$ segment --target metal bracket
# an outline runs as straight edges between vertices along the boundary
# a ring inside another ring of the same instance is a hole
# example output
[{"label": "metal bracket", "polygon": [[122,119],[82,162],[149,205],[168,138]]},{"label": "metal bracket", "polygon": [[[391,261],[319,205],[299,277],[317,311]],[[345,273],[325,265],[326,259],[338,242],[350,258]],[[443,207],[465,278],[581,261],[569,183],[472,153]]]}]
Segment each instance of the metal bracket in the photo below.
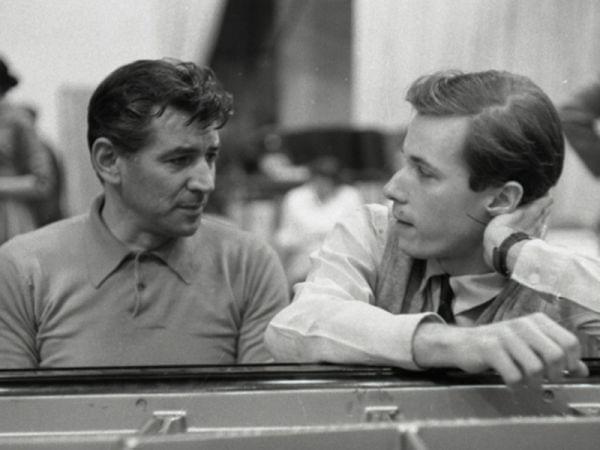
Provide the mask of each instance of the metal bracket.
[{"label": "metal bracket", "polygon": [[138,434],[145,435],[160,435],[181,433],[185,433],[187,429],[186,411],[153,411],[153,416],[144,423],[138,432]]},{"label": "metal bracket", "polygon": [[600,416],[600,403],[569,403],[568,405],[573,415],[578,416],[587,416],[596,417]]},{"label": "metal bracket", "polygon": [[364,413],[364,417],[366,422],[389,422],[396,421],[400,415],[400,411],[398,406],[392,405],[381,405],[377,406],[369,406],[365,407]]}]

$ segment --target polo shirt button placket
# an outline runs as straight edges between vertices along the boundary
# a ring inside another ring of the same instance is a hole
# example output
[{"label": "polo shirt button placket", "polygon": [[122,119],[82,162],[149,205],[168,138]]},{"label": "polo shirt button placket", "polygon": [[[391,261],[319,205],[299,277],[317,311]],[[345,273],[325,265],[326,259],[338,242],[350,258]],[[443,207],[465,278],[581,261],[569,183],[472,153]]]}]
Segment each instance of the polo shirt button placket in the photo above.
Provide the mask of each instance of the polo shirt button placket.
[{"label": "polo shirt button placket", "polygon": [[134,262],[135,296],[135,303],[133,315],[135,317],[139,315],[142,304],[142,292],[146,289],[146,285],[143,280],[141,273],[141,262],[144,257],[143,251],[135,255]]},{"label": "polo shirt button placket", "polygon": [[145,291],[146,285],[143,279],[141,267],[142,261],[148,258],[144,252],[136,253],[135,259],[134,274],[136,282],[136,289],[138,292]]}]

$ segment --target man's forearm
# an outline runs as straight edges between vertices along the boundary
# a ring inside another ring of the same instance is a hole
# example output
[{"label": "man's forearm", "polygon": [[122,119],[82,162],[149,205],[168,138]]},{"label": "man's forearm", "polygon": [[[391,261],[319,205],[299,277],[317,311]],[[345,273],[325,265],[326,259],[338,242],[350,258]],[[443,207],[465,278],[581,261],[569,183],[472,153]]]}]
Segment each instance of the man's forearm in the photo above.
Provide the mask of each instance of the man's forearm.
[{"label": "man's forearm", "polygon": [[509,385],[529,380],[539,382],[545,377],[551,380],[560,379],[565,371],[575,375],[587,376],[587,369],[580,359],[580,346],[575,336],[542,313],[536,313],[530,315],[490,324],[473,327],[459,327],[425,322],[420,324],[415,333],[413,343],[413,353],[415,361],[421,368],[442,367],[457,367],[474,374],[488,369],[494,369]]},{"label": "man's forearm", "polygon": [[457,327],[450,326],[446,324],[428,321],[424,321],[419,326],[414,334],[413,343],[413,357],[416,364],[422,368],[447,367],[455,367],[457,363],[454,353],[456,348],[461,349],[461,340],[462,330]]},{"label": "man's forearm", "polygon": [[412,344],[415,330],[431,313],[394,315],[382,309],[364,302],[329,298],[309,298],[297,299],[288,307],[275,316],[269,325],[265,334],[265,343],[277,361],[310,362],[325,361],[339,363],[350,363],[392,365],[415,370],[412,352]]}]

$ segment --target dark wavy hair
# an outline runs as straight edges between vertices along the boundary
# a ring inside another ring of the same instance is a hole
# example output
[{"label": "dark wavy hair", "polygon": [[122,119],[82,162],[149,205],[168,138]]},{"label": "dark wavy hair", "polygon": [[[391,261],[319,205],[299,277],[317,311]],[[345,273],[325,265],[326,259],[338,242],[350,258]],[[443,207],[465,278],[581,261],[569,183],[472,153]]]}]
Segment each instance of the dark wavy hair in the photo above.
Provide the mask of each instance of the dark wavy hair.
[{"label": "dark wavy hair", "polygon": [[524,191],[521,203],[527,203],[544,195],[557,181],[562,171],[564,158],[564,143],[561,124],[557,111],[549,97],[527,77],[503,71],[490,70],[476,73],[463,73],[455,71],[440,72],[418,78],[409,88],[406,98],[419,114],[435,116],[465,116],[470,118],[470,128],[466,140],[463,154],[470,172],[469,185],[472,190],[480,191],[488,187],[499,186],[508,181],[518,181],[522,186]]},{"label": "dark wavy hair", "polygon": [[139,60],[118,68],[106,77],[95,90],[88,105],[88,122],[87,139],[90,150],[95,140],[101,137],[108,138],[123,153],[134,153],[147,144],[151,136],[150,125],[153,119],[162,115],[168,106],[190,114],[188,125],[194,122],[203,127],[214,126],[218,129],[225,124],[232,113],[233,103],[231,94],[224,90],[211,69],[199,67],[193,63],[169,59]]}]

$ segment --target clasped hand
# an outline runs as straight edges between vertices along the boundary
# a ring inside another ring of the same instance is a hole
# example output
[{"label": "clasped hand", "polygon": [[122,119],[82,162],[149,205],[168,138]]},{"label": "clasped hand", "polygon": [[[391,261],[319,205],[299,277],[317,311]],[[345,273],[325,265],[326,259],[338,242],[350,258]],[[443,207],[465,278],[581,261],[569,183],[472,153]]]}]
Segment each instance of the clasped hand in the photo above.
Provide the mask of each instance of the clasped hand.
[{"label": "clasped hand", "polygon": [[495,323],[473,327],[458,327],[432,322],[424,323],[418,328],[413,341],[413,349],[415,361],[420,367],[457,367],[469,373],[477,373],[490,369],[495,370],[509,386],[519,383],[540,384],[544,378],[550,381],[560,380],[567,374],[573,376],[588,376],[587,366],[581,361],[581,350],[578,338],[542,313],[535,313],[530,315]]}]

